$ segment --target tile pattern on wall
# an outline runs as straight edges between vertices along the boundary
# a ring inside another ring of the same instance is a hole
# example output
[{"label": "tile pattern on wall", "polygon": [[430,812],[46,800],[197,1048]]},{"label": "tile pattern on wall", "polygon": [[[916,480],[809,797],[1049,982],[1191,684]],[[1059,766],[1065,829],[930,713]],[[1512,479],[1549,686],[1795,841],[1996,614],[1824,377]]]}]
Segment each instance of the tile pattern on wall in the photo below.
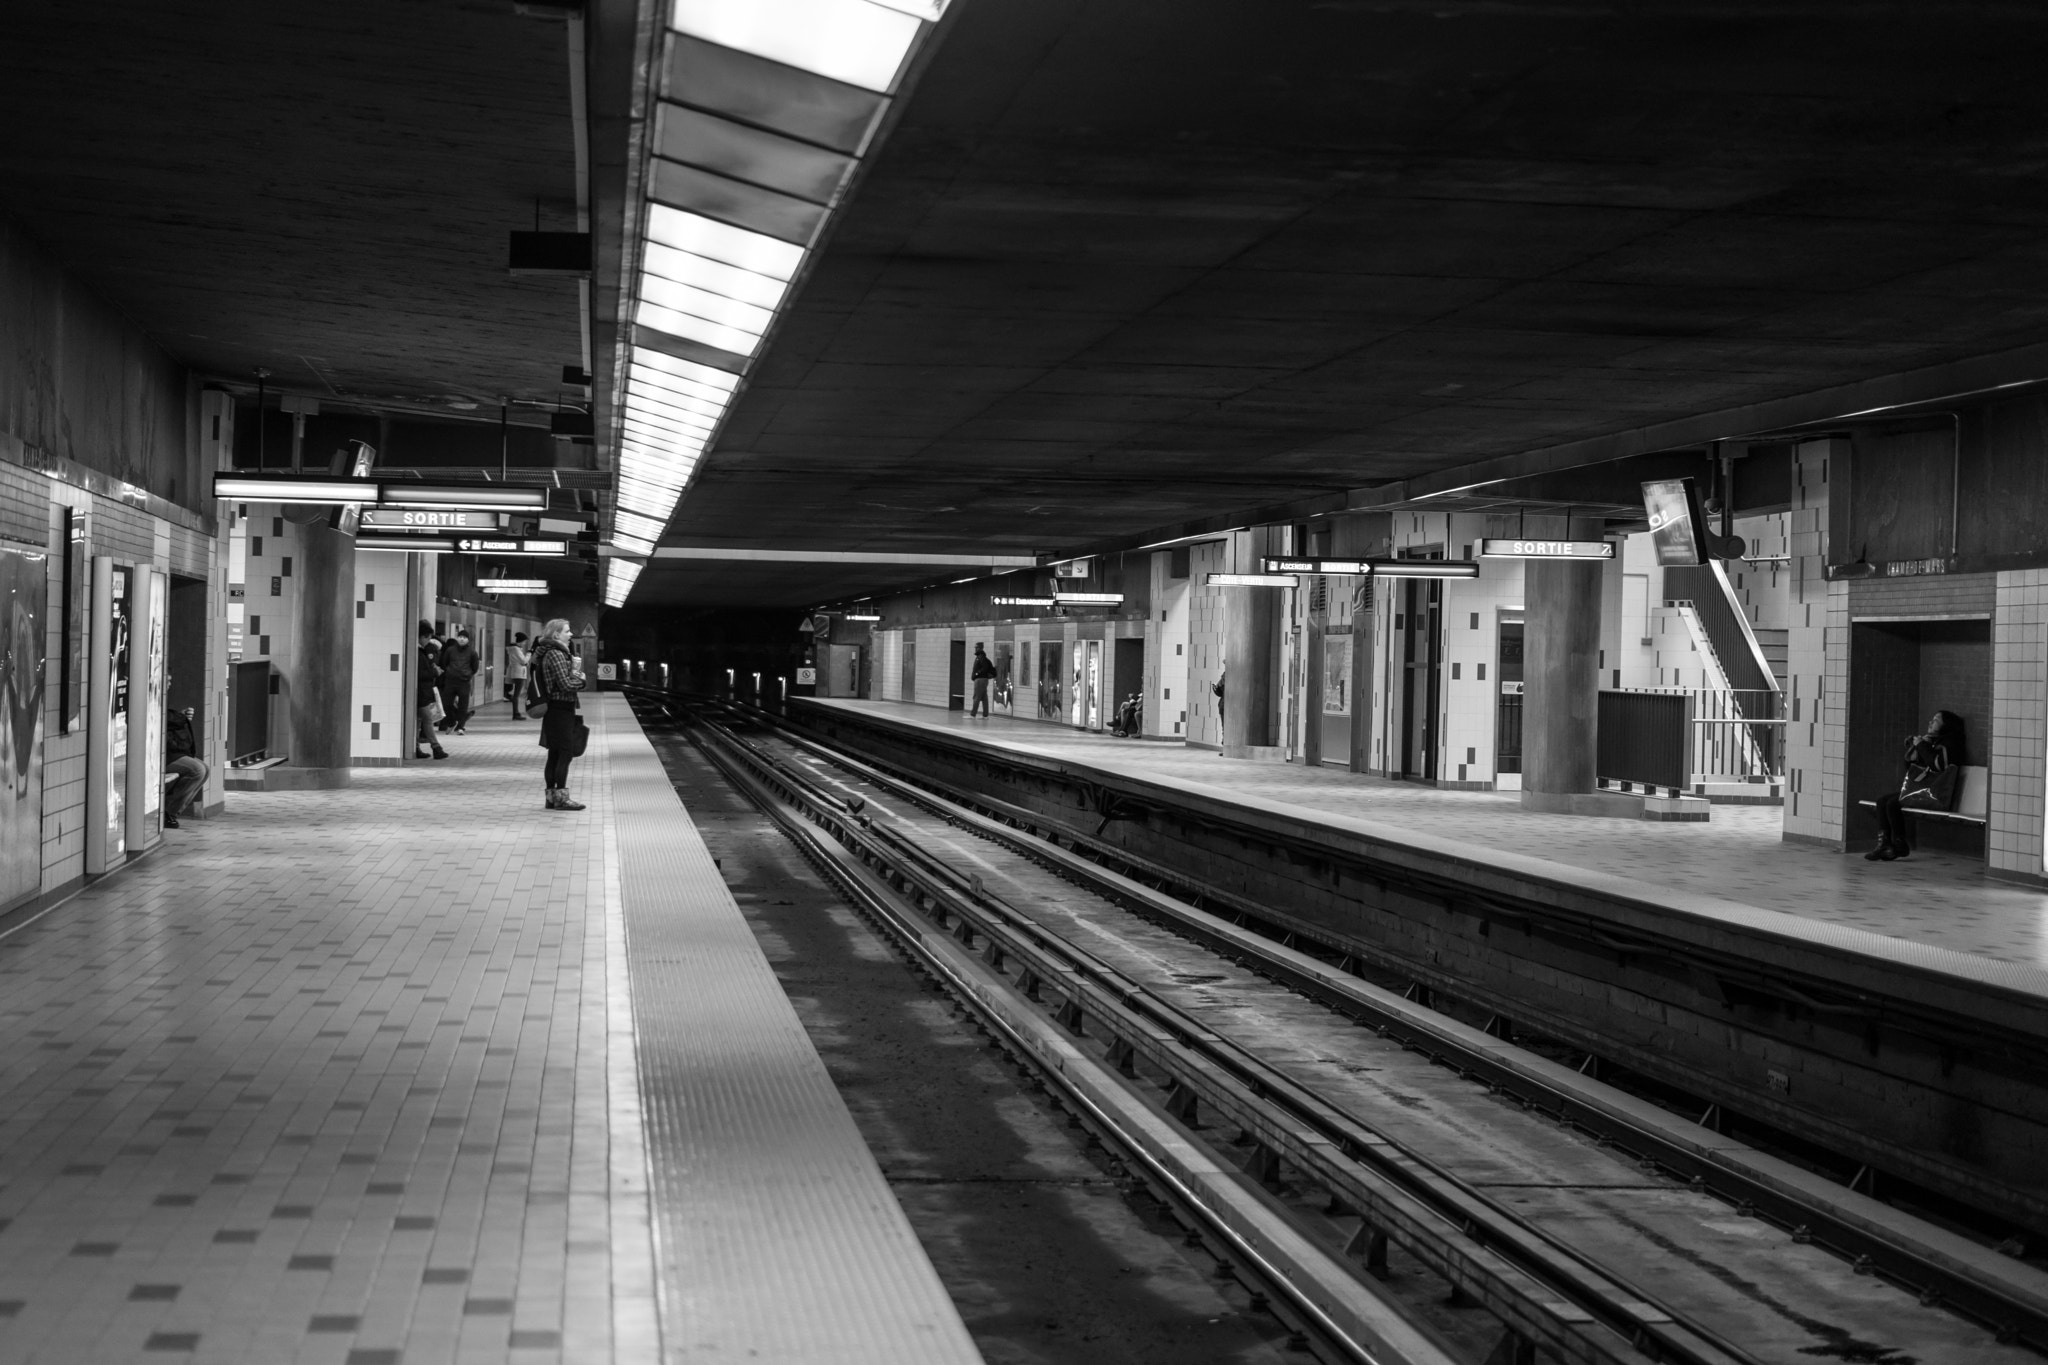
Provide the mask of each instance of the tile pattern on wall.
[{"label": "tile pattern on wall", "polygon": [[2048,780],[2048,569],[1998,573],[1993,634],[1992,700],[1995,731],[1988,758],[1990,785],[1987,834],[1988,862],[1993,869],[2036,877],[2044,875],[2044,780]]}]

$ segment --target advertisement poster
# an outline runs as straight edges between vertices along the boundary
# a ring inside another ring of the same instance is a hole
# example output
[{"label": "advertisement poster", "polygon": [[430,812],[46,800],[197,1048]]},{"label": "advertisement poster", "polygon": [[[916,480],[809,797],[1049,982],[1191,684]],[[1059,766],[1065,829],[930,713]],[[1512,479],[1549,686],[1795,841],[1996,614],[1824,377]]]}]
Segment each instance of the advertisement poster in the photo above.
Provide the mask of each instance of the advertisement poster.
[{"label": "advertisement poster", "polygon": [[41,732],[46,650],[43,612],[47,599],[49,565],[46,551],[0,542],[0,710],[0,839],[0,908],[9,907],[36,894],[40,888],[42,844],[41,817]]},{"label": "advertisement poster", "polygon": [[134,732],[143,769],[142,808],[146,815],[154,815],[162,805],[163,730],[166,645],[167,576],[153,571],[147,575],[148,593],[146,669],[137,690],[146,690],[146,698],[138,697],[141,708],[135,717]]},{"label": "advertisement poster", "polygon": [[1325,715],[1349,715],[1351,710],[1349,688],[1352,672],[1352,655],[1353,637],[1348,634],[1328,634],[1323,637],[1322,709]]},{"label": "advertisement poster", "polygon": [[89,755],[87,778],[87,872],[102,873],[122,864],[125,853],[129,706],[129,622],[133,572],[102,555],[93,559],[93,618],[91,622],[90,697],[87,720]]}]

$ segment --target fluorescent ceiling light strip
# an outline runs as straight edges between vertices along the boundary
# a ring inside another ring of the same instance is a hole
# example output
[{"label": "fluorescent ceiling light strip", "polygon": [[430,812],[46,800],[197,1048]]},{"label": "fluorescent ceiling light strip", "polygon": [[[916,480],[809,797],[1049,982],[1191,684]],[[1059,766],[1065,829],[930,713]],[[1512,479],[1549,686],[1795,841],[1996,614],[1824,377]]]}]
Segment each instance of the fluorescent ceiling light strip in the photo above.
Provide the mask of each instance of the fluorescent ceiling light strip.
[{"label": "fluorescent ceiling light strip", "polygon": [[717,425],[718,415],[707,414],[693,409],[664,403],[635,395],[629,395],[625,407],[625,415],[630,419],[643,419],[651,423],[669,427],[700,430],[708,435]]},{"label": "fluorescent ceiling light strip", "polygon": [[635,374],[658,373],[703,385],[721,393],[730,393],[738,386],[739,377],[726,371],[645,347],[635,347],[632,352],[632,360]]},{"label": "fluorescent ceiling light strip", "polygon": [[670,335],[700,342],[743,357],[751,357],[758,347],[760,335],[664,307],[642,300],[637,306],[634,317],[638,324]]},{"label": "fluorescent ceiling light strip", "polygon": [[696,287],[771,311],[781,304],[787,288],[786,282],[775,277],[727,264],[693,252],[683,251],[651,241],[645,245],[642,265],[646,274]]},{"label": "fluorescent ceiling light strip", "polygon": [[636,377],[629,381],[627,392],[629,402],[645,402],[685,411],[695,412],[715,420],[724,414],[728,403],[721,397],[706,397],[657,386]]},{"label": "fluorescent ceiling light strip", "polygon": [[792,279],[803,258],[803,248],[770,236],[660,204],[649,204],[647,238],[657,244],[703,256],[735,267],[767,275],[784,282]]},{"label": "fluorescent ceiling light strip", "polygon": [[219,499],[327,505],[376,504],[379,499],[377,482],[370,480],[245,476],[215,474],[213,495]]},{"label": "fluorescent ceiling light strip", "polygon": [[660,418],[629,413],[622,420],[622,431],[647,437],[661,449],[673,449],[693,441],[701,443],[709,438],[708,428],[681,426]]},{"label": "fluorescent ceiling light strip", "polygon": [[774,316],[771,310],[693,285],[642,273],[640,298],[644,301],[756,334],[764,333]]},{"label": "fluorescent ceiling light strip", "polygon": [[675,0],[670,19],[671,27],[701,39],[876,92],[887,93],[923,27],[916,16],[861,0]]},{"label": "fluorescent ceiling light strip", "polygon": [[647,391],[670,394],[722,405],[729,404],[732,398],[731,392],[655,370],[636,366],[631,372],[629,383]]},{"label": "fluorescent ceiling light strip", "polygon": [[614,529],[627,534],[657,539],[665,528],[665,523],[660,517],[638,514],[622,509],[615,512]]},{"label": "fluorescent ceiling light strip", "polygon": [[662,462],[692,461],[699,457],[710,442],[701,432],[692,437],[673,435],[656,440],[635,433],[624,435],[620,443],[621,456],[630,455]]}]

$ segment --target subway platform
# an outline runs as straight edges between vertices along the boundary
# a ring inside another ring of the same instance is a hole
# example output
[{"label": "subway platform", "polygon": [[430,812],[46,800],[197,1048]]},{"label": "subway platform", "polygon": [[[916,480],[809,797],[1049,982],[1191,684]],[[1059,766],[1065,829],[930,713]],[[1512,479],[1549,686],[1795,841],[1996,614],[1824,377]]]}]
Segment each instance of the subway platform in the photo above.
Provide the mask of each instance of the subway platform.
[{"label": "subway platform", "polygon": [[1004,716],[978,717],[910,703],[813,698],[802,702],[847,710],[982,743],[1151,781],[1195,785],[1222,799],[1272,803],[1321,817],[1333,816],[1552,863],[1567,878],[1573,869],[1631,881],[1648,891],[1703,896],[2000,962],[2048,968],[2048,893],[1985,877],[1981,859],[1925,850],[1899,862],[1879,863],[1782,838],[1781,808],[1717,804],[1708,823],[1632,821],[1524,811],[1516,794],[1450,790],[1296,764],[1237,759],[1175,742],[1131,740]]},{"label": "subway platform", "polygon": [[583,814],[543,811],[535,726],[490,707],[440,764],[359,770],[348,790],[235,795],[225,819],[190,822],[161,849],[31,921],[0,925],[0,1004],[13,1042],[0,1066],[9,1100],[0,1130],[0,1361],[164,1361],[418,1365],[432,1361],[649,1361],[687,1356],[765,1362],[974,1362],[978,1353],[646,740],[620,697],[587,699],[593,742],[571,777]]}]

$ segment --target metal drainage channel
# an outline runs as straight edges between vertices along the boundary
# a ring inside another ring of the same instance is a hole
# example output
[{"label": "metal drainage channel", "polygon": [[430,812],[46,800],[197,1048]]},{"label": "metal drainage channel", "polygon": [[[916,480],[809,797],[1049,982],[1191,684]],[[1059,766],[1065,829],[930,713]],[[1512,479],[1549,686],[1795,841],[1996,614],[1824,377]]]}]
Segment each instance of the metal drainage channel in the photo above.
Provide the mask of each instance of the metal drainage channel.
[{"label": "metal drainage channel", "polygon": [[691,735],[729,773],[736,763],[826,828],[968,949],[983,941],[982,960],[999,973],[1014,963],[1020,972],[1014,991],[1038,1001],[1049,988],[1058,999],[1054,1019],[1073,1035],[1099,1028],[1108,1043],[1108,1062],[1126,1078],[1137,1079],[1140,1058],[1169,1078],[1165,1111],[1190,1126],[1204,1104],[1251,1137],[1256,1146],[1248,1168],[1254,1179],[1276,1175],[1281,1161],[1294,1167],[1363,1219],[1348,1251],[1365,1254],[1367,1271],[1382,1271],[1389,1237],[1505,1325],[1493,1360],[1528,1361],[1539,1346],[1558,1360],[1603,1365],[1652,1359],[1718,1365],[1756,1360],[1752,1354],[1680,1317],[1422,1156],[1323,1102],[1318,1096],[1093,957],[1052,935],[981,885],[889,830],[720,727],[704,726],[716,743]]},{"label": "metal drainage channel", "polygon": [[[1289,1345],[1337,1365],[1458,1365],[1457,1358],[1394,1305],[1358,1281],[1351,1269],[1297,1230],[1283,1209],[1242,1172],[1214,1160],[1101,1062],[1074,1046],[1000,967],[975,956],[968,934],[934,935],[913,908],[921,898],[943,914],[947,893],[922,886],[903,894],[919,878],[905,875],[897,888],[867,863],[883,861],[850,811],[827,795],[807,793],[793,801],[777,796],[794,785],[754,754],[729,755],[724,742],[708,744],[693,726],[684,733],[736,788],[764,811],[862,915],[962,1004],[1012,1058],[1036,1073],[1036,1087],[1051,1092],[1075,1123],[1111,1149],[1188,1230],[1187,1242],[1218,1257],[1219,1275],[1232,1274],[1252,1292],[1254,1308],[1270,1313],[1290,1330]],[[1491,1359],[1525,1365],[1534,1356],[1512,1349]],[[817,836],[817,819],[848,845],[843,849]]]},{"label": "metal drainage channel", "polygon": [[[993,798],[956,792],[920,775],[902,777],[821,743],[767,712],[731,707],[742,720],[774,730],[782,740],[1046,866],[1092,891],[1344,1014],[1460,1073],[1626,1152],[1644,1164],[1714,1194],[1745,1215],[1763,1218],[1838,1255],[1860,1272],[1877,1275],[1936,1305],[1990,1328],[2000,1341],[2048,1352],[2048,1305],[2022,1290],[1889,1235],[1885,1227],[1862,1222],[1814,1190],[1765,1181],[1728,1164],[1722,1146],[1689,1140],[1684,1119],[1655,1126],[1625,1107],[1603,1103],[1571,1070],[1513,1044],[1509,1031],[1473,1030],[1429,1008],[1427,1001],[1400,996],[1354,976],[1354,959],[1291,932],[1279,943],[1236,920],[1205,911],[1095,861],[1120,863],[1163,885],[1185,887],[1191,899],[1206,893],[1113,848],[1061,828],[1055,841],[1036,815]],[[1316,956],[1303,947],[1323,947],[1337,963]]]}]

